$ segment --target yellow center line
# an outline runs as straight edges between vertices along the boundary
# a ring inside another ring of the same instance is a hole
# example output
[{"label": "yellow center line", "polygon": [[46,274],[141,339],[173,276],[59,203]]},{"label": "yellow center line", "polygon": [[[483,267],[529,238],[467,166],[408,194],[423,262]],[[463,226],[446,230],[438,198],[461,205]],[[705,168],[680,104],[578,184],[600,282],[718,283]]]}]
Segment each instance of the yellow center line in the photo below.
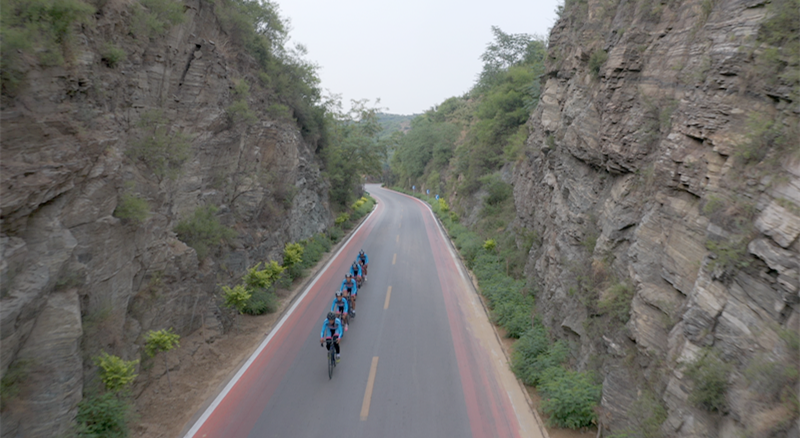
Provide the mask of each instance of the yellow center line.
[{"label": "yellow center line", "polygon": [[389,286],[388,289],[385,301],[384,308],[384,309],[388,309],[388,306],[390,301],[390,297],[392,289],[392,286]]},{"label": "yellow center line", "polygon": [[372,393],[373,392],[374,384],[378,361],[379,358],[376,355],[372,360],[370,371],[362,405],[360,416],[361,421],[366,421],[368,416]]},{"label": "yellow center line", "polygon": [[397,235],[396,240],[397,243],[399,243],[399,235]]},{"label": "yellow center line", "polygon": [[396,252],[393,256],[393,259],[392,264],[395,265],[396,261]]}]

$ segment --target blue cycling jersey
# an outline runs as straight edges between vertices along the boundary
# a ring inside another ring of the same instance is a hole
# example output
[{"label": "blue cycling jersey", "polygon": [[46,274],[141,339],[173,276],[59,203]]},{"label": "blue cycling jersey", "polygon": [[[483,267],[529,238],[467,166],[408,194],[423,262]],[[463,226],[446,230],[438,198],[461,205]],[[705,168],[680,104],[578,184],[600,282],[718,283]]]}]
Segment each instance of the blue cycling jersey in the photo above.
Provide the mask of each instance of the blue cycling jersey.
[{"label": "blue cycling jersey", "polygon": [[357,262],[355,265],[350,267],[350,272],[354,277],[357,276],[362,276],[362,271],[361,267]]},{"label": "blue cycling jersey", "polygon": [[364,253],[363,260],[360,254],[357,256],[357,260],[359,260],[363,261],[364,264],[368,264],[369,262],[368,254],[367,256],[366,253]]},{"label": "blue cycling jersey", "polygon": [[[327,318],[323,319],[323,323],[321,331],[320,338],[325,338],[331,336],[331,327],[329,327],[329,323]],[[341,322],[339,318],[335,318],[334,325],[333,329],[335,334],[337,334],[340,339],[343,334],[342,326]]]},{"label": "blue cycling jersey", "polygon": [[350,284],[349,285],[347,284],[348,280],[344,279],[340,288],[340,291],[344,291],[344,290],[349,288],[352,289],[351,293],[355,295],[356,293],[357,295],[357,285],[355,279],[352,279]]},{"label": "blue cycling jersey", "polygon": [[338,313],[338,307],[343,307],[343,313],[347,314],[349,309],[348,300],[347,300],[343,298],[341,302],[334,298],[333,303],[331,307],[331,312]]}]

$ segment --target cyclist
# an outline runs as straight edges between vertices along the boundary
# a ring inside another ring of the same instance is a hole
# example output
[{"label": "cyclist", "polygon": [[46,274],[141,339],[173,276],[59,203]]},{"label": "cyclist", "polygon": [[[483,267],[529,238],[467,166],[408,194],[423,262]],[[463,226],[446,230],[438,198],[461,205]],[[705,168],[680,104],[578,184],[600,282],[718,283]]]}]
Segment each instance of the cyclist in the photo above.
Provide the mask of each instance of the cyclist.
[{"label": "cyclist", "polygon": [[[321,337],[320,342],[322,346],[327,336],[328,337],[332,338],[336,353],[336,358],[337,362],[341,360],[340,353],[340,348],[339,341],[343,335],[341,321],[337,318],[333,312],[329,312],[323,323],[320,336]],[[326,347],[330,350],[330,344]]]},{"label": "cyclist", "polygon": [[345,277],[340,288],[340,289],[344,294],[344,296],[350,300],[350,304],[355,312],[355,301],[358,289],[357,282],[353,277],[353,276],[349,271]]},{"label": "cyclist", "polygon": [[330,311],[335,313],[336,317],[341,319],[341,320],[344,325],[344,331],[348,331],[348,313],[349,307],[347,299],[344,298],[342,291],[336,291],[335,296]]},{"label": "cyclist", "polygon": [[367,271],[369,260],[363,249],[361,249],[357,257],[357,260],[361,266],[363,274],[364,280],[365,282],[367,279]]},{"label": "cyclist", "polygon": [[358,263],[358,259],[356,259],[351,266],[350,269],[349,273],[355,278],[358,286],[361,287],[362,276],[362,272],[360,264]]}]

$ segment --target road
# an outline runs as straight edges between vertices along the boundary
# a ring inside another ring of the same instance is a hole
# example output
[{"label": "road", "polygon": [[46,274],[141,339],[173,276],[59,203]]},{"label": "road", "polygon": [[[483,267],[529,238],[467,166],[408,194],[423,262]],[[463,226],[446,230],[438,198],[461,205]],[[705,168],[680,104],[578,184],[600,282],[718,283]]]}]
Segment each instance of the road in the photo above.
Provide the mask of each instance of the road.
[{"label": "road", "polygon": [[[510,370],[481,304],[430,210],[419,200],[371,185],[367,189],[379,202],[375,210],[306,290],[250,359],[189,431],[186,437],[266,438],[311,437],[541,437],[544,433]],[[328,379],[325,350],[318,345],[322,321],[348,267],[362,247],[370,258],[369,280],[359,292],[356,317],[341,341],[342,360]]]}]

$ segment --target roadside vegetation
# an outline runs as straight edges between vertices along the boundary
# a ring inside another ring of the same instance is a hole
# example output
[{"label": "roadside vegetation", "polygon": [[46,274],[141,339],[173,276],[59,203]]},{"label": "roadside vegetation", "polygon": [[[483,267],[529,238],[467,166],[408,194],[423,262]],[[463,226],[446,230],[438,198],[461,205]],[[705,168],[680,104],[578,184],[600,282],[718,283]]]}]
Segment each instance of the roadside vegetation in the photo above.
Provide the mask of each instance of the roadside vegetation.
[{"label": "roadside vegetation", "polygon": [[307,276],[310,268],[314,267],[331,248],[335,244],[366,215],[373,209],[376,202],[371,196],[365,194],[350,206],[339,216],[343,219],[324,233],[317,234],[308,239],[285,244],[282,261],[260,262],[248,270],[239,283],[233,286],[221,285],[221,296],[224,306],[234,310],[240,314],[258,315],[275,312],[279,304],[276,292],[278,287],[286,289],[292,286],[294,280]]}]

